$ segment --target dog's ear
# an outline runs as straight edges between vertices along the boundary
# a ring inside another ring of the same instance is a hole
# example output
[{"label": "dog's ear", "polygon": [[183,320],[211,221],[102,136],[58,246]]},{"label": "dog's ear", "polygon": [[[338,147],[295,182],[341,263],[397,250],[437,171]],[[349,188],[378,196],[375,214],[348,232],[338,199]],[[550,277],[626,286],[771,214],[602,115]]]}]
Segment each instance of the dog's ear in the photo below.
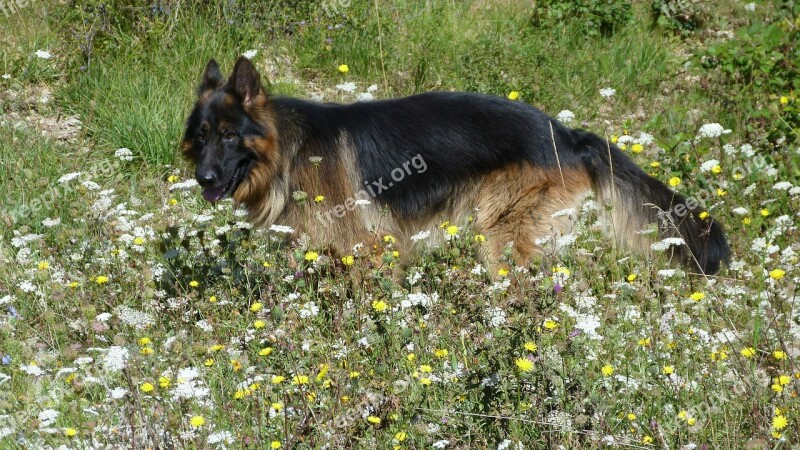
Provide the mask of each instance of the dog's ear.
[{"label": "dog's ear", "polygon": [[208,92],[219,88],[223,83],[223,78],[218,65],[214,59],[212,59],[207,63],[200,86],[198,88],[198,96],[203,97]]},{"label": "dog's ear", "polygon": [[228,83],[241,98],[246,109],[257,103],[261,103],[265,98],[259,74],[253,64],[248,58],[241,56],[236,62],[230,79]]}]

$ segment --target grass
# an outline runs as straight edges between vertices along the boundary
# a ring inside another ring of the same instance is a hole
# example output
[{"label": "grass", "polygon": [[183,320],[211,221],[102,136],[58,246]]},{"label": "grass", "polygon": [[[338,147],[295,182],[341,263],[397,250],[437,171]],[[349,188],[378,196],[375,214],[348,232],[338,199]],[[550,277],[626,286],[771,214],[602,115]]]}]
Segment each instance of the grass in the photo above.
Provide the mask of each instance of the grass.
[{"label": "grass", "polygon": [[[38,3],[2,21],[0,71],[11,75],[0,80],[0,326],[0,448],[114,447],[241,448],[341,448],[556,448],[725,448],[790,448],[798,442],[798,265],[797,221],[800,198],[796,130],[797,102],[789,58],[744,91],[701,58],[719,33],[760,21],[783,23],[787,48],[795,43],[797,22],[793,12],[760,2],[752,13],[736,2],[712,15],[695,3],[701,26],[680,36],[650,22],[648,4],[635,4],[631,23],[620,18],[615,34],[595,33],[586,19],[559,20],[522,2],[380,1],[207,4],[122,2]],[[228,70],[236,54],[258,49],[254,60],[277,93],[351,102],[356,97],[335,87],[352,80],[360,93],[375,83],[377,97],[386,98],[435,89],[470,90],[505,96],[510,92],[554,115],[568,108],[584,126],[625,143],[633,159],[663,181],[679,177],[678,190],[690,196],[710,192],[706,208],[726,225],[734,252],[733,263],[715,278],[673,270],[662,255],[632,256],[612,245],[596,227],[597,212],[584,211],[573,230],[576,240],[566,251],[543,256],[530,267],[489,278],[475,257],[480,246],[468,224],[458,224],[448,245],[418,255],[401,281],[394,276],[394,242],[352,252],[352,260],[334,261],[303,241],[285,242],[278,233],[248,227],[228,202],[213,210],[180,183],[193,177],[176,150],[203,66],[213,56]],[[700,126],[713,121],[732,129],[730,135],[698,137]],[[734,62],[739,51],[735,37],[726,44]],[[132,150],[131,160],[114,155],[122,147]],[[613,98],[598,95],[605,86],[617,89]],[[65,121],[72,115],[82,120],[79,130]],[[51,52],[50,60],[34,56],[37,49]]]}]

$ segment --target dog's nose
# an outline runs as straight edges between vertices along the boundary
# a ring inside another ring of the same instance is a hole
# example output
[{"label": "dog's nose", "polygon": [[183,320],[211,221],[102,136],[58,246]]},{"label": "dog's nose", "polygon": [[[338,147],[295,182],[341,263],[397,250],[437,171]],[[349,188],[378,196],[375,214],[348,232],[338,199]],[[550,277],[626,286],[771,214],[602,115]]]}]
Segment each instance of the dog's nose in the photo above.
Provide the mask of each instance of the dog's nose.
[{"label": "dog's nose", "polygon": [[209,170],[204,172],[199,172],[196,174],[196,178],[199,184],[204,187],[217,185],[217,177],[214,171]]}]

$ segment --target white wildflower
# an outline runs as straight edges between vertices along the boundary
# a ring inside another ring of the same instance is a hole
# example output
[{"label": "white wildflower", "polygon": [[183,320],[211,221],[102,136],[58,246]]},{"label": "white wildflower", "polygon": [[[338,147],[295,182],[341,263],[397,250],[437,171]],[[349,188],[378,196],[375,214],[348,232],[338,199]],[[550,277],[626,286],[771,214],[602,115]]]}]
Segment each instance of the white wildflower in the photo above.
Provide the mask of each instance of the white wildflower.
[{"label": "white wildflower", "polygon": [[568,125],[575,119],[575,115],[572,111],[568,110],[563,110],[558,113],[556,118],[561,122],[567,125]]},{"label": "white wildflower", "polygon": [[178,190],[188,190],[198,185],[196,179],[192,178],[193,179],[188,179],[184,181],[175,183],[169,186],[169,191]]},{"label": "white wildflower", "polygon": [[612,88],[608,87],[605,88],[601,89],[600,88],[599,94],[603,97],[607,98],[615,95],[616,94],[616,90]]},{"label": "white wildflower", "polygon": [[49,59],[53,56],[50,52],[42,50],[38,50],[33,54],[37,57],[43,59]]},{"label": "white wildflower", "polygon": [[411,240],[416,243],[417,242],[424,240],[431,236],[431,232],[429,231],[421,231],[411,237]]},{"label": "white wildflower", "polygon": [[370,101],[374,99],[374,95],[368,92],[363,92],[365,93],[360,93],[356,96],[357,101]]},{"label": "white wildflower", "polygon": [[113,372],[120,371],[126,367],[129,356],[129,352],[126,348],[118,346],[109,347],[104,356],[103,363],[106,370]]},{"label": "white wildflower", "polygon": [[731,133],[731,129],[726,129],[718,123],[709,123],[701,126],[698,132],[698,138],[712,138],[719,137],[725,134]]},{"label": "white wildflower", "polygon": [[245,58],[252,59],[257,55],[258,51],[259,50],[253,49],[246,51],[241,55],[245,57]]},{"label": "white wildflower", "polygon": [[347,82],[345,83],[336,85],[336,89],[337,88],[343,91],[351,93],[355,91],[357,87],[355,83],[353,82]]},{"label": "white wildflower", "polygon": [[700,167],[701,172],[708,172],[712,170],[715,167],[719,165],[719,161],[715,159],[711,159],[703,163]]},{"label": "white wildflower", "polygon": [[131,150],[127,148],[120,148],[115,151],[114,156],[116,157],[122,161],[129,161],[133,160],[133,154]]},{"label": "white wildflower", "polygon": [[655,251],[665,251],[671,246],[675,245],[676,246],[684,245],[685,241],[681,238],[666,238],[661,241],[651,244],[651,249]]},{"label": "white wildflower", "polygon": [[59,184],[60,183],[65,183],[77,178],[81,175],[81,172],[73,172],[64,175],[58,179]]},{"label": "white wildflower", "polygon": [[278,233],[291,234],[295,232],[295,230],[289,226],[273,224],[269,227],[269,231],[277,232]]},{"label": "white wildflower", "polygon": [[51,409],[47,409],[40,412],[37,416],[40,422],[39,427],[48,427],[52,425],[60,414],[58,411]]},{"label": "white wildflower", "polygon": [[485,314],[486,318],[491,326],[495,327],[499,327],[506,323],[506,314],[501,308],[497,307],[492,307],[487,309]]},{"label": "white wildflower", "polygon": [[41,221],[42,225],[48,228],[54,227],[60,224],[62,219],[58,218],[47,218]]},{"label": "white wildflower", "polygon": [[139,330],[155,324],[155,318],[151,315],[123,305],[116,307],[114,312],[122,322]]},{"label": "white wildflower", "polygon": [[773,185],[772,189],[775,190],[781,190],[785,191],[791,189],[793,186],[793,184],[789,182],[783,181],[784,182],[779,182]]}]

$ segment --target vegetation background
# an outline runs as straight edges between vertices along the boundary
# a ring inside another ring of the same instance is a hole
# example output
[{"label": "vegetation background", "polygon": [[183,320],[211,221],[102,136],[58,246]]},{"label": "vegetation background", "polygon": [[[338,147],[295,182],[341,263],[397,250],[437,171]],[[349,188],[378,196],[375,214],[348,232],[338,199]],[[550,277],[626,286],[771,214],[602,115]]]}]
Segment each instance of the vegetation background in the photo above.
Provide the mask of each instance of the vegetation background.
[{"label": "vegetation background", "polygon": [[[94,1],[0,2],[0,327],[0,448],[93,448],[97,446],[144,448],[387,448],[794,448],[798,441],[799,402],[798,218],[800,171],[797,130],[800,123],[800,4],[794,1],[606,0],[498,0]],[[356,249],[342,261],[329,259],[303,241],[283,242],[278,231],[250,230],[228,203],[212,211],[186,183],[193,173],[177,156],[177,145],[205,62],[215,57],[227,71],[247,51],[275,93],[331,101],[396,97],[431,90],[466,90],[516,98],[552,114],[570,110],[577,125],[620,143],[642,167],[687,195],[703,196],[709,211],[727,226],[735,256],[730,267],[714,278],[672,269],[664,256],[630,256],[607,241],[596,227],[596,212],[582,211],[568,249],[491,279],[474,258],[481,241],[465,224],[442,223],[449,244],[420,255],[401,283],[391,276],[396,253],[391,236],[380,247]]]}]

